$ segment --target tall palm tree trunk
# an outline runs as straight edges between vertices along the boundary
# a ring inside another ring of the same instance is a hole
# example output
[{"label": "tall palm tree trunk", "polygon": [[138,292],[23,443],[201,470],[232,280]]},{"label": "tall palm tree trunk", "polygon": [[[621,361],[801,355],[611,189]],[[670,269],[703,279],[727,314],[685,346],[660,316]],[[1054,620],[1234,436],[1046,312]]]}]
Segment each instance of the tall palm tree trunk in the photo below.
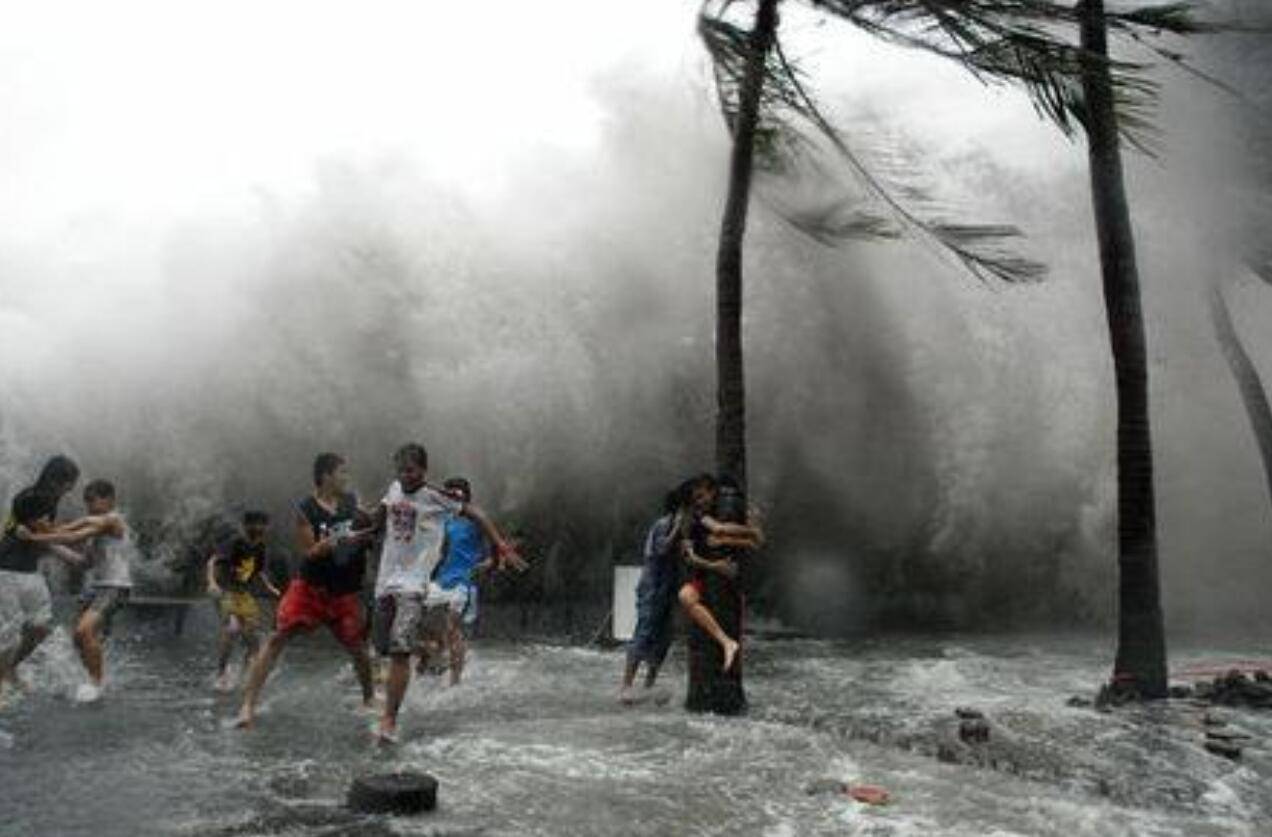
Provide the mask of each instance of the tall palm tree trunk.
[{"label": "tall palm tree trunk", "polygon": [[[760,103],[768,54],[774,43],[778,24],[777,0],[759,0],[754,26],[749,36],[749,49],[732,128],[733,141],[728,188],[717,257],[717,328],[716,343],[718,400],[716,457],[718,470],[745,485],[746,471],[744,370],[741,322],[742,304],[742,258]],[[737,659],[728,672],[724,672],[721,647],[697,625],[692,623],[688,635],[688,689],[685,705],[689,711],[734,715],[747,710],[742,678],[742,659]],[[726,635],[741,642],[745,605],[740,584],[713,573],[705,573],[700,597]],[[702,557],[722,558],[722,553]]]},{"label": "tall palm tree trunk", "polygon": [[1118,548],[1119,569],[1119,633],[1114,680],[1136,688],[1146,698],[1164,697],[1167,692],[1166,652],[1159,583],[1146,344],[1133,233],[1124,183],[1114,91],[1108,59],[1107,33],[1103,0],[1081,0],[1081,44],[1094,58],[1085,61],[1083,73],[1092,196],[1116,384],[1117,406]]},{"label": "tall palm tree trunk", "polygon": [[1272,408],[1254,363],[1242,345],[1229,311],[1220,281],[1216,279],[1210,283],[1208,291],[1209,308],[1217,340],[1232,374],[1236,381],[1245,410],[1258,444],[1270,499],[1272,499]]},{"label": "tall palm tree trunk", "polygon": [[756,132],[767,56],[773,45],[778,22],[777,7],[779,0],[760,0],[750,38],[750,49],[732,132],[733,142],[728,189],[720,235],[716,269],[717,289],[717,323],[716,346],[718,401],[716,447],[717,468],[721,473],[730,474],[745,486],[746,471],[745,392],[741,317],[742,310],[743,245],[749,202]]}]

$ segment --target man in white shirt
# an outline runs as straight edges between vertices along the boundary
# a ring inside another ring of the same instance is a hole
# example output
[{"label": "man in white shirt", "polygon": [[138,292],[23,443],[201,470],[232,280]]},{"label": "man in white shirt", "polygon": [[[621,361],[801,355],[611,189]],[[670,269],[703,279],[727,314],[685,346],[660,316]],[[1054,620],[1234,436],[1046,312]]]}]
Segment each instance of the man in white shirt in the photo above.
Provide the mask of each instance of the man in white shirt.
[{"label": "man in white shirt", "polygon": [[374,528],[385,530],[376,586],[376,643],[378,652],[391,656],[386,689],[386,702],[376,736],[385,743],[395,742],[397,716],[410,679],[410,655],[417,649],[423,624],[425,607],[448,604],[447,594],[430,580],[441,558],[446,519],[455,513],[475,520],[494,547],[498,568],[516,559],[516,553],[487,515],[474,505],[463,502],[426,483],[428,456],[424,446],[411,442],[398,450],[394,458],[398,479],[391,484],[376,513]]}]

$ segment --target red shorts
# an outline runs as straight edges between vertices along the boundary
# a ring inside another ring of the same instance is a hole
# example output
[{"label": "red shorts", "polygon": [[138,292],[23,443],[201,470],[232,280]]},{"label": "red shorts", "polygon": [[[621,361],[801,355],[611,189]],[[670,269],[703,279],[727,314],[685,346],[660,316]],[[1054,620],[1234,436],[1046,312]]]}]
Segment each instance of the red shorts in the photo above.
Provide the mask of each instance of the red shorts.
[{"label": "red shorts", "polygon": [[341,644],[352,651],[362,646],[366,636],[366,625],[359,593],[334,594],[296,577],[288,586],[277,608],[277,630],[284,633],[300,630],[309,630],[325,624]]}]

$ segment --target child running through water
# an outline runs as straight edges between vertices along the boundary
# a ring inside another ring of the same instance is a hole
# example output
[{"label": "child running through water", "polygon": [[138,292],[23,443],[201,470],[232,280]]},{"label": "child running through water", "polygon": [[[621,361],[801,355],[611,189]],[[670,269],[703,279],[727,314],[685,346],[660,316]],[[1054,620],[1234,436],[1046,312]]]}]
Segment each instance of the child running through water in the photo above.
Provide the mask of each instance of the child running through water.
[{"label": "child running through water", "polygon": [[[77,689],[76,701],[93,702],[100,698],[104,680],[104,654],[102,638],[115,612],[127,601],[132,585],[129,559],[132,548],[125,519],[115,510],[115,487],[107,480],[98,479],[89,483],[82,493],[88,515],[55,529],[43,525],[25,535],[31,542],[51,547],[66,560],[87,569],[80,601],[80,609],[72,627],[73,639],[89,679]],[[76,561],[65,547],[86,542],[85,557]]]},{"label": "child running through water", "polygon": [[214,688],[220,692],[229,692],[233,687],[228,665],[236,639],[242,640],[246,653],[243,671],[248,671],[259,650],[259,636],[262,620],[261,608],[255,595],[255,588],[262,587],[274,598],[280,598],[280,592],[263,572],[265,565],[265,541],[269,526],[269,514],[258,509],[244,512],[241,532],[221,551],[214,554],[206,565],[208,593],[216,598],[221,621],[218,642],[218,660],[217,677]]},{"label": "child running through water", "polygon": [[116,494],[114,486],[107,480],[100,479],[90,482],[84,489],[83,496],[88,516],[70,524],[67,530],[88,537],[87,572],[80,601],[80,612],[74,628],[74,641],[91,682],[80,686],[76,698],[82,702],[92,702],[100,697],[104,681],[104,653],[102,637],[108,631],[112,617],[127,601],[132,589],[130,558],[134,551],[125,518],[116,511]]},{"label": "child running through water", "polygon": [[[51,597],[46,579],[39,569],[39,561],[44,554],[53,554],[75,566],[84,561],[77,553],[54,542],[53,536],[57,535],[53,522],[60,496],[69,490],[69,485],[60,485],[57,491],[45,492],[38,485],[21,491],[14,497],[3,534],[0,538],[0,704],[6,699],[5,691],[9,686],[21,684],[16,669],[49,636],[52,619]],[[70,485],[79,476],[77,469]]]},{"label": "child running through water", "polygon": [[[434,579],[442,594],[439,598],[447,604],[446,643],[449,649],[450,663],[450,685],[456,685],[460,682],[466,658],[467,634],[476,622],[478,611],[477,573],[491,569],[496,562],[481,526],[470,516],[452,513],[445,521],[443,557]],[[464,477],[450,477],[443,484],[443,491],[455,501],[465,504],[472,502],[471,483]],[[527,568],[525,562],[514,553],[510,553],[500,568],[511,567],[519,571]]]},{"label": "child running through water", "polygon": [[723,522],[716,519],[710,513],[714,508],[720,488],[714,479],[694,486],[691,499],[693,519],[689,537],[682,542],[682,551],[689,570],[689,579],[680,589],[679,600],[691,619],[721,646],[723,657],[722,670],[727,672],[732,668],[740,650],[739,639],[730,636],[722,629],[714,615],[702,601],[706,583],[706,573],[715,573],[730,579],[736,579],[738,568],[731,559],[707,559],[711,551],[719,548],[754,549],[763,544],[763,534],[758,526]]},{"label": "child running through water", "polygon": [[368,526],[370,519],[359,507],[356,496],[348,490],[349,474],[345,459],[336,453],[319,453],[313,464],[313,491],[296,503],[295,538],[302,560],[298,576],[292,579],[279,604],[276,616],[276,629],[252,663],[245,686],[242,706],[235,725],[244,729],[253,726],[258,696],[278,656],[293,638],[324,624],[349,654],[361,691],[364,710],[375,710],[375,698],[370,659],[366,647],[366,622],[361,600],[367,555],[374,533]]},{"label": "child running through water", "polygon": [[502,567],[519,561],[515,551],[483,511],[425,483],[429,458],[423,446],[412,442],[399,449],[394,458],[397,474],[376,512],[375,529],[385,529],[377,582],[376,644],[380,653],[390,655],[385,706],[375,735],[383,743],[395,742],[398,713],[410,681],[410,655],[417,650],[425,620],[426,600],[445,600],[445,593],[430,579],[440,559],[446,519],[451,515],[462,515],[475,521],[495,548],[496,565]]}]

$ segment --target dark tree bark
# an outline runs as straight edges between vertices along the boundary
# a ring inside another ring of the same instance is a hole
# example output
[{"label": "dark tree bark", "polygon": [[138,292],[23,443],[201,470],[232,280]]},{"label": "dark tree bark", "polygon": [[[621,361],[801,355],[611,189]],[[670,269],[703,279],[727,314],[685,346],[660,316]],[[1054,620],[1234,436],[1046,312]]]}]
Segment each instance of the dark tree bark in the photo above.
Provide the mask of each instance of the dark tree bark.
[{"label": "dark tree bark", "polygon": [[[743,300],[743,249],[760,106],[767,57],[774,43],[778,24],[777,0],[759,0],[754,26],[749,36],[749,53],[731,131],[733,139],[728,187],[717,254],[717,331],[716,335],[717,403],[716,463],[719,472],[734,478],[743,487],[746,483],[746,435],[744,370],[741,319]],[[685,706],[690,710],[735,715],[745,710],[746,702],[741,676],[741,655],[729,672],[724,674],[718,645],[692,623],[689,632],[689,688]],[[744,604],[740,584],[709,573],[702,598],[725,632],[741,642]]]},{"label": "dark tree bark", "polygon": [[1133,688],[1144,698],[1159,698],[1167,695],[1166,650],[1159,584],[1146,343],[1132,226],[1125,190],[1113,85],[1109,66],[1104,0],[1082,0],[1081,44],[1094,57],[1084,61],[1083,84],[1093,206],[1098,239],[1106,309],[1115,372],[1117,405],[1118,552],[1119,568],[1119,632],[1114,681]]},{"label": "dark tree bark", "polygon": [[[747,703],[742,676],[745,653],[740,652],[727,672],[723,670],[723,653],[718,644],[703,630],[691,622],[688,639],[689,678],[685,709],[696,712],[709,712],[722,715],[737,715],[746,711]],[[730,559],[740,571],[732,580],[711,572],[706,575],[702,601],[727,634],[742,643],[745,602],[741,572],[745,568],[746,556],[742,550],[721,549],[711,551],[705,556],[713,560]],[[727,522],[745,523],[747,519],[747,505],[745,495],[736,490],[722,489],[713,516]]]},{"label": "dark tree bark", "polygon": [[1272,500],[1272,408],[1255,365],[1243,346],[1231,317],[1220,282],[1216,280],[1211,282],[1208,291],[1209,308],[1217,340],[1232,374],[1236,381],[1245,410],[1258,444],[1266,483]]},{"label": "dark tree bark", "polygon": [[718,403],[716,447],[717,467],[720,473],[732,475],[744,486],[746,477],[746,452],[745,391],[741,318],[743,299],[743,247],[754,161],[755,140],[767,56],[774,42],[778,22],[777,7],[779,0],[760,0],[750,38],[750,50],[734,123],[730,126],[733,138],[729,183],[720,236],[716,267],[717,289],[717,325],[716,344]]}]

